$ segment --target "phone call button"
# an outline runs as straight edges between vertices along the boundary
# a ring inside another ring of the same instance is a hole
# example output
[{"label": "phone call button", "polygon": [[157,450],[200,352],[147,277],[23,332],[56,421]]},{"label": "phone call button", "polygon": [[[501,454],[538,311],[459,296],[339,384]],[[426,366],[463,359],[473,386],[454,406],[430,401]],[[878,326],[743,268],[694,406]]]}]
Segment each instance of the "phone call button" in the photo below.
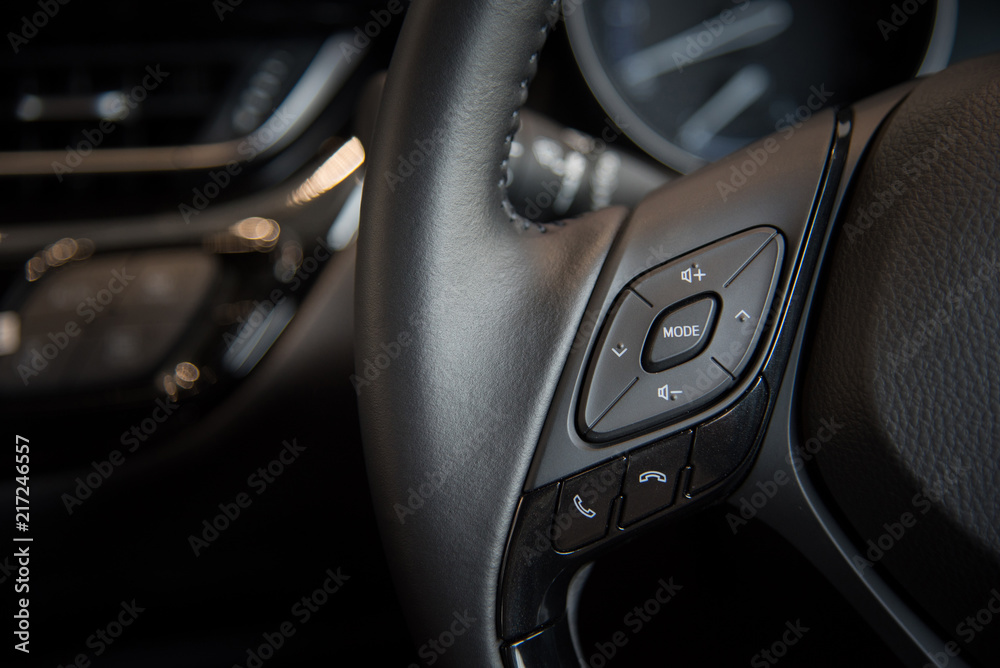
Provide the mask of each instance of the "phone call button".
[{"label": "phone call button", "polygon": [[618,459],[568,479],[562,485],[557,512],[552,528],[555,547],[559,552],[570,552],[604,537],[608,527],[612,506],[620,491],[622,476],[625,470],[625,458]]},{"label": "phone call button", "polygon": [[630,453],[623,489],[624,504],[620,525],[624,527],[672,505],[676,497],[680,472],[687,464],[692,437],[690,430],[666,439],[649,447]]}]

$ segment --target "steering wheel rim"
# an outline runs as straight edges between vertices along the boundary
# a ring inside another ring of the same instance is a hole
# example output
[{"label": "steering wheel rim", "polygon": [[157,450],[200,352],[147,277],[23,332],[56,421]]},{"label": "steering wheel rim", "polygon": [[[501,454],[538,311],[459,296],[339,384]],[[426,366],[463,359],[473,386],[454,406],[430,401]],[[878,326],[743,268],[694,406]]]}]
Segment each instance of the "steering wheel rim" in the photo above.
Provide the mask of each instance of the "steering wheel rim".
[{"label": "steering wheel rim", "polygon": [[[505,197],[506,159],[538,54],[559,11],[557,2],[537,1],[467,3],[444,0],[414,6],[407,17],[383,96],[362,211],[356,293],[358,390],[366,457],[375,505],[396,585],[418,644],[451,633],[451,642],[437,657],[446,665],[503,665],[502,645],[514,641],[500,616],[500,593],[512,568],[502,560],[528,493],[549,481],[535,449],[549,438],[560,401],[575,402],[579,385],[567,385],[565,368],[582,376],[588,350],[573,350],[584,316],[606,315],[617,292],[643,268],[635,249],[672,199],[660,193],[648,198],[622,229],[626,211],[610,209],[552,226],[536,226],[518,217]],[[777,180],[799,165],[789,155],[807,152],[812,188],[789,208],[805,209],[801,245],[789,244],[789,279],[778,289],[790,335],[772,338],[766,357],[783,354],[796,362],[803,343],[798,319],[812,299],[815,267],[829,240],[825,219],[844,203],[847,186],[874,132],[911,87],[907,86],[860,104],[836,120],[826,111],[797,128],[794,145],[761,169],[754,186],[772,197]],[[760,517],[793,535],[805,516],[789,519],[789,508],[805,509],[826,547],[809,555],[832,577],[857,584],[835,554],[852,539],[837,524],[806,476],[796,476],[795,494],[761,512]],[[897,651],[912,661],[930,659],[939,637],[884,583],[874,578],[855,592]],[[736,497],[775,469],[789,451],[795,364],[775,376],[767,413],[775,411],[770,428],[753,442],[759,462]],[[564,617],[555,616],[549,634],[537,633],[507,649],[514,661],[565,659],[570,638]],[[739,169],[743,156],[714,165],[670,188],[703,193],[732,167]],[[665,261],[700,246],[674,228],[658,238],[672,244]],[[752,455],[731,483],[716,488],[721,496],[751,467]],[[447,24],[452,39],[435,42],[431,37]],[[723,237],[724,227],[700,232],[709,239]],[[611,457],[633,446],[625,445],[597,457]],[[714,414],[735,404],[737,391]],[[798,541],[808,555],[809,541]]]},{"label": "steering wheel rim", "polygon": [[[496,628],[497,585],[511,518],[561,370],[550,361],[565,356],[602,260],[626,211],[612,209],[545,232],[517,218],[505,201],[506,159],[540,49],[558,12],[558,3],[534,0],[529,2],[420,2],[409,10],[383,95],[362,208],[356,295],[357,373],[371,383],[358,389],[366,458],[375,505],[396,584],[416,639],[436,638],[462,614],[475,619],[444,657],[456,665],[501,665]],[[450,38],[435,46],[427,38],[446,27]],[[413,397],[430,397],[431,403],[417,403]]]}]

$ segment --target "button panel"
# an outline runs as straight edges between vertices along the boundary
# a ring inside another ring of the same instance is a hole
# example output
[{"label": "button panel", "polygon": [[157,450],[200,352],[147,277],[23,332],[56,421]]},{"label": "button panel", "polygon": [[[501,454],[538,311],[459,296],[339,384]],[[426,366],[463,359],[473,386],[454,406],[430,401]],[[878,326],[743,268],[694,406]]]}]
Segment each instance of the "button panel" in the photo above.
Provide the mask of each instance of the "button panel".
[{"label": "button panel", "polygon": [[783,238],[771,227],[754,228],[684,256],[635,279],[620,295],[605,324],[600,341],[591,360],[580,404],[580,427],[590,441],[608,441],[675,420],[701,408],[731,389],[747,368],[767,322],[767,310],[774,296],[783,254]]},{"label": "button panel", "polygon": [[751,455],[753,446],[760,431],[769,400],[766,381],[762,378],[723,415],[693,428],[637,446],[609,461],[523,494],[507,546],[502,572],[502,620],[504,637],[520,637],[537,630],[553,611],[565,610],[564,589],[553,584],[599,556],[600,552],[670,517],[687,513],[720,498]]},{"label": "button panel", "polygon": [[723,414],[693,428],[636,448],[621,456],[526,495],[517,519],[511,544],[525,575],[537,574],[536,560],[549,550],[564,555],[583,549],[590,550],[653,520],[705,501],[746,462],[761,431],[769,402],[769,393],[764,377],[758,377],[751,389]]}]

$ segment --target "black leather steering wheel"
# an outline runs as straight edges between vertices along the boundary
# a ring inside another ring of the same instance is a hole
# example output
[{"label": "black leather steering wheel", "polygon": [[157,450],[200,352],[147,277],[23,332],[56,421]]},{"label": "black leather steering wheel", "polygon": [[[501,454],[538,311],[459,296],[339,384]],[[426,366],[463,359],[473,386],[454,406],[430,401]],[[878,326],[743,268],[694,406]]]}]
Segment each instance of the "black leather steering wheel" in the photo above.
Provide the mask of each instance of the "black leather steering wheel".
[{"label": "black leather steering wheel", "polygon": [[[356,329],[359,400],[368,471],[384,544],[415,638],[451,637],[437,666],[574,665],[567,593],[580,569],[636,531],[650,531],[709,503],[730,500],[732,521],[764,520],[788,537],[833,581],[904,660],[915,665],[995,665],[1000,655],[1000,626],[968,636],[956,625],[990,605],[1000,579],[1000,508],[995,418],[1000,408],[998,336],[998,88],[1000,59],[975,60],[836,112],[826,110],[651,194],[632,212],[614,208],[544,227],[520,219],[506,199],[506,162],[538,56],[561,7],[550,0],[426,0],[410,8],[387,80],[366,177],[358,251]],[[655,336],[708,309],[702,337],[687,351],[653,349]]]}]

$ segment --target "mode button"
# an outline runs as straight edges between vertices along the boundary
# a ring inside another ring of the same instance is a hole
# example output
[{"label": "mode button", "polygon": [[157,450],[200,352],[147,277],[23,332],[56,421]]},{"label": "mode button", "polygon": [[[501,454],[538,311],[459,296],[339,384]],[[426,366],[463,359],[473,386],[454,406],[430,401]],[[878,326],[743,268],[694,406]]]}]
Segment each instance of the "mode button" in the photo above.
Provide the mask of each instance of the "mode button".
[{"label": "mode button", "polygon": [[669,310],[657,320],[650,332],[645,347],[643,365],[648,372],[655,373],[691,360],[703,350],[709,339],[717,310],[716,301],[713,297],[707,296],[693,302]]}]

